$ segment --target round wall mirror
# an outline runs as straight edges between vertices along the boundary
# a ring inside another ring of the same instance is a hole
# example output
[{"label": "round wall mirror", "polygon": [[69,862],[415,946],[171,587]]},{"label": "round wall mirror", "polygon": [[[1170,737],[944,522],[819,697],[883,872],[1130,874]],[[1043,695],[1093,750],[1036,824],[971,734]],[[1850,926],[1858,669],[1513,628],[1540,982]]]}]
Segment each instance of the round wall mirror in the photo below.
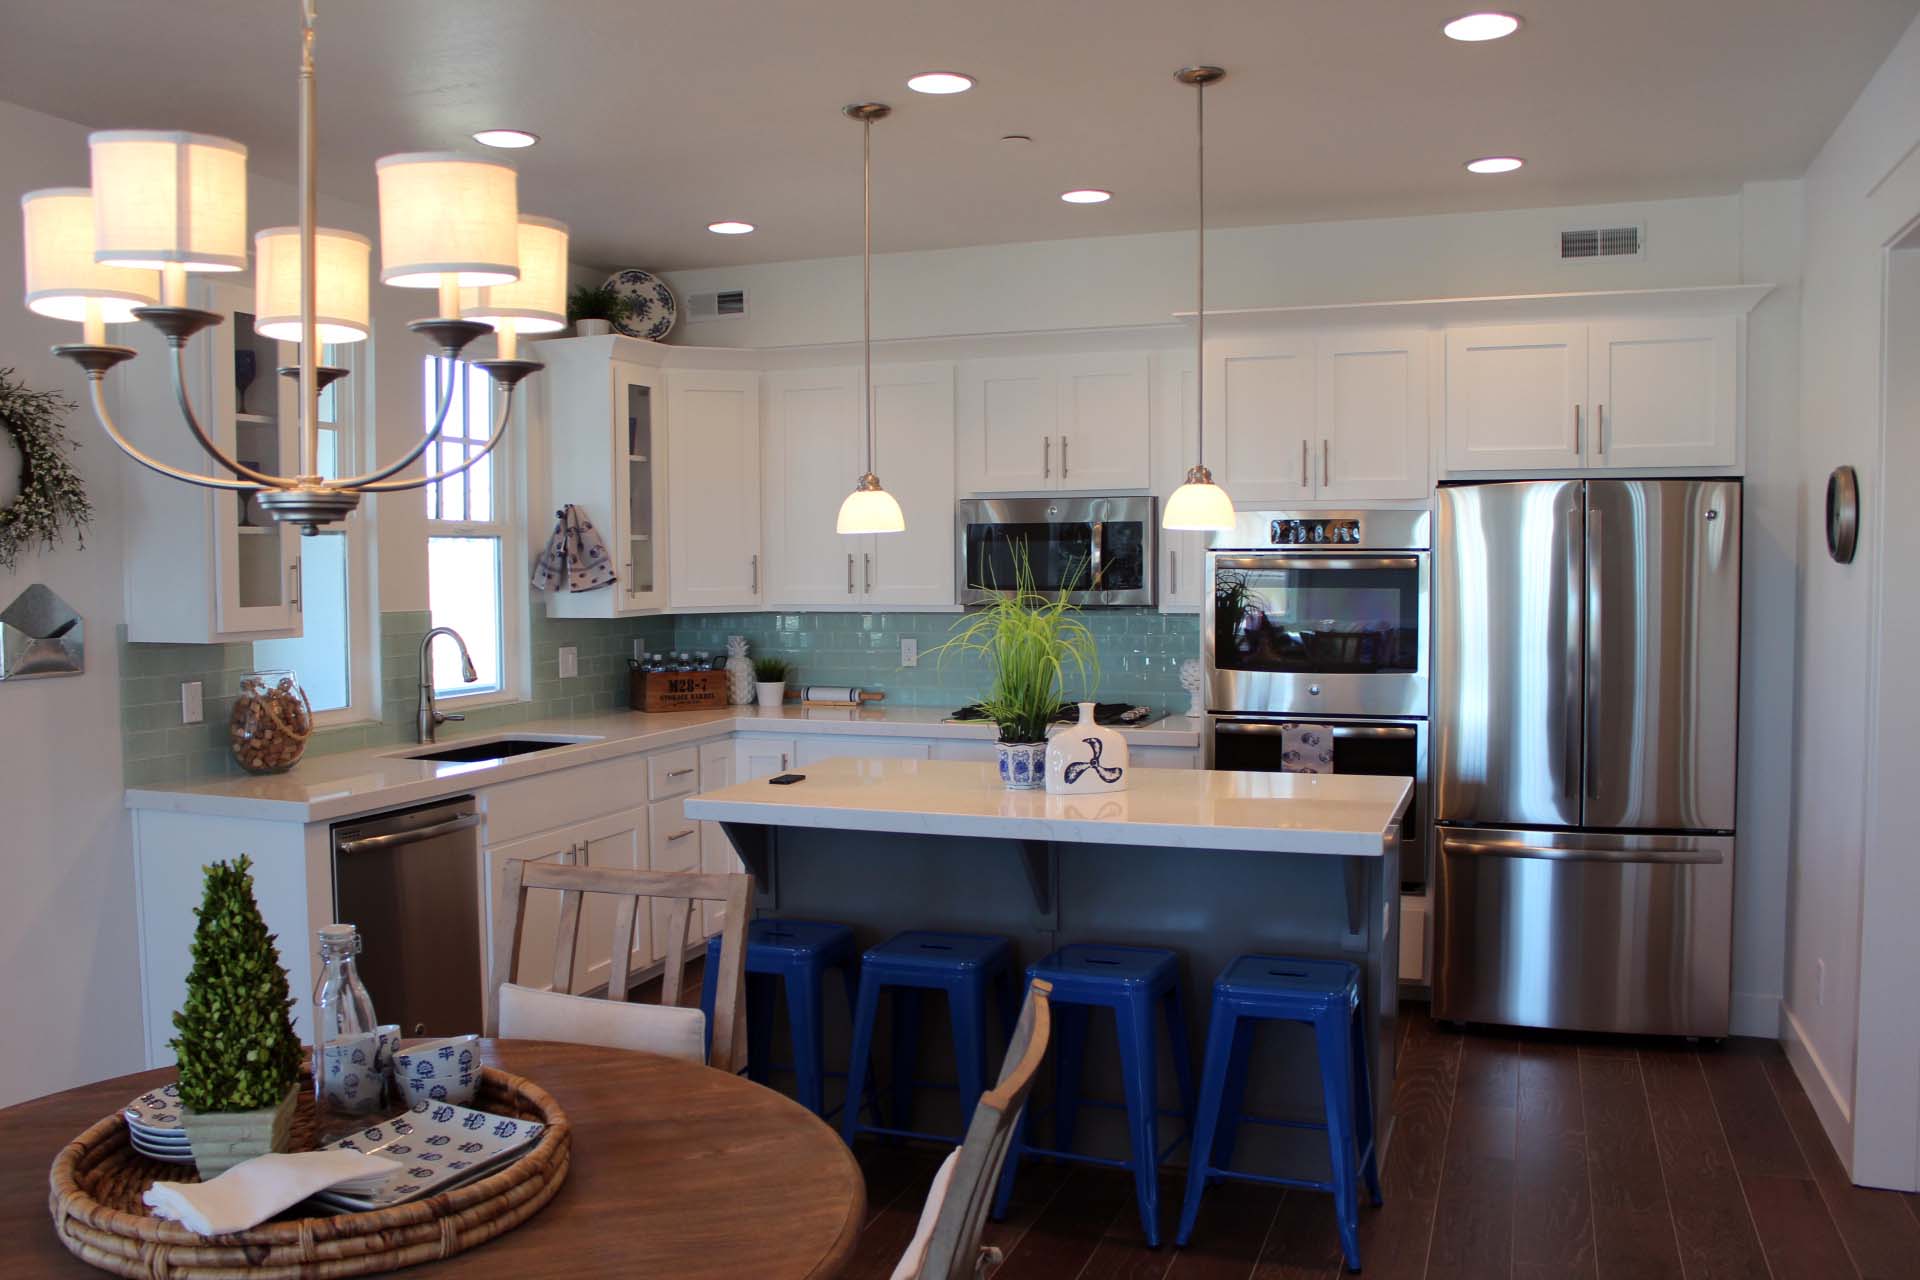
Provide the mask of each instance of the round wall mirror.
[{"label": "round wall mirror", "polygon": [[1826,536],[1829,553],[1834,562],[1845,564],[1853,561],[1857,546],[1859,527],[1859,495],[1856,471],[1852,466],[1840,466],[1829,475],[1826,493]]}]

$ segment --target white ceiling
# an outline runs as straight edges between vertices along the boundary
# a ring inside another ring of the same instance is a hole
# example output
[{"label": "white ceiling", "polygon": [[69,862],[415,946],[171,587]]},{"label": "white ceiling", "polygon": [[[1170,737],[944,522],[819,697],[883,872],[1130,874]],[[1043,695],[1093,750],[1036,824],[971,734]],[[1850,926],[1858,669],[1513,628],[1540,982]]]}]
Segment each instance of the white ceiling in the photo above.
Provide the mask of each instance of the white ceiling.
[{"label": "white ceiling", "polygon": [[[571,222],[576,261],[675,268],[858,253],[860,136],[838,108],[863,97],[892,102],[896,114],[875,128],[875,248],[888,251],[1164,230],[1193,224],[1193,92],[1171,79],[1183,63],[1219,62],[1230,76],[1208,94],[1211,222],[1235,225],[1700,195],[1801,172],[1919,7],[1914,0],[1510,0],[1528,24],[1510,40],[1466,46],[1441,37],[1440,23],[1471,6],[1461,0],[654,0],[318,0],[323,189],[370,205],[374,158],[393,151],[467,147],[472,129],[516,125],[544,136],[538,148],[510,154],[521,171],[521,207]],[[238,137],[261,172],[292,175],[298,0],[0,0],[0,98],[98,127],[176,127]],[[954,68],[978,78],[972,93],[936,99],[905,90],[910,73]],[[1527,156],[1521,174],[1476,178],[1462,162],[1487,153]],[[1056,195],[1074,185],[1112,188],[1110,204],[1068,207]],[[703,228],[721,217],[757,222],[754,236],[719,238]],[[998,141],[1010,131],[1033,136],[1024,147]]]}]

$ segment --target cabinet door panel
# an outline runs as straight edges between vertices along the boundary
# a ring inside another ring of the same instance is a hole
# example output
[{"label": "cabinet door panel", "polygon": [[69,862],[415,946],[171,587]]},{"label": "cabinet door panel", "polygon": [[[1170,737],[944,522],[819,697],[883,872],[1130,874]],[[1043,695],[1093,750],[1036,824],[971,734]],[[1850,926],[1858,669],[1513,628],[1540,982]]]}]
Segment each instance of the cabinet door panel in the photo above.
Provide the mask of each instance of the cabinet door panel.
[{"label": "cabinet door panel", "polygon": [[1446,337],[1446,397],[1445,458],[1449,472],[1489,470],[1574,467],[1582,462],[1589,425],[1585,416],[1587,384],[1587,329],[1581,324],[1448,330]]},{"label": "cabinet door panel", "polygon": [[1318,497],[1342,500],[1419,499],[1428,492],[1427,333],[1419,329],[1322,335],[1318,345]]},{"label": "cabinet door panel", "polygon": [[[610,978],[614,941],[612,933],[617,901],[610,895],[585,895],[575,959],[574,992],[598,991],[605,988]],[[646,867],[648,834],[644,811],[634,808],[585,826],[584,835],[588,866],[634,870]],[[637,941],[630,941],[629,973],[650,949],[641,923],[636,920]]]},{"label": "cabinet door panel", "polygon": [[1149,364],[1147,356],[1072,356],[1062,361],[1060,387],[1062,398],[1060,433],[1056,458],[1058,487],[1063,490],[1108,491],[1149,487]]},{"label": "cabinet door panel", "polygon": [[[707,874],[737,874],[746,870],[719,823],[708,821],[700,823],[700,869]],[[727,739],[702,745],[699,752],[701,791],[713,791],[732,786],[735,775],[734,745]],[[720,904],[703,904],[701,933],[710,936],[721,931],[725,923],[725,907]]]},{"label": "cabinet door panel", "polygon": [[1312,497],[1312,481],[1307,453],[1308,441],[1316,436],[1315,351],[1312,336],[1285,336],[1213,344],[1207,354],[1207,433],[1209,466],[1238,503]]},{"label": "cabinet door panel", "polygon": [[[1197,381],[1191,356],[1164,355],[1158,358],[1155,378],[1157,414],[1153,431],[1156,477],[1154,487],[1163,509],[1169,495],[1182,483],[1186,470],[1195,463],[1197,444]],[[1211,534],[1160,530],[1161,559],[1158,603],[1162,612],[1195,612],[1200,606],[1205,551]]]},{"label": "cabinet door panel", "polygon": [[762,597],[760,424],[757,374],[675,371],[669,377],[670,553],[670,597],[675,607],[751,607]]},{"label": "cabinet door panel", "polygon": [[766,571],[768,603],[779,607],[854,603],[860,585],[847,556],[859,557],[858,540],[839,535],[834,528],[839,506],[861,473],[859,370],[840,369],[773,375],[767,380],[767,440],[764,482],[767,499]]},{"label": "cabinet door panel", "polygon": [[[701,865],[702,847],[700,823],[684,816],[684,797],[650,804],[651,868],[656,871],[698,871]],[[671,903],[656,899],[651,902],[652,932],[650,959],[658,961],[664,957]],[[693,918],[689,923],[689,938],[698,937],[701,921]]]},{"label": "cabinet door panel", "polygon": [[736,780],[745,781],[772,776],[792,769],[796,750],[795,739],[790,737],[773,737],[747,736],[735,740]]},{"label": "cabinet door panel", "polygon": [[[858,552],[873,559],[859,564],[858,584],[867,603],[948,607],[956,602],[955,580],[954,374],[951,364],[882,367],[874,372],[875,467],[884,484],[900,503],[907,522],[904,532],[872,536]],[[843,487],[832,494],[836,506],[845,495]]]},{"label": "cabinet door panel", "polygon": [[847,758],[892,758],[924,760],[930,758],[930,742],[924,739],[843,737],[837,734],[806,735],[798,740],[797,767],[805,768],[830,759]]},{"label": "cabinet door panel", "polygon": [[1589,463],[1597,467],[1633,469],[1666,466],[1730,466],[1736,462],[1737,364],[1737,319],[1731,316],[1661,321],[1628,321],[1594,325],[1591,330],[1589,385],[1595,423],[1589,443]]},{"label": "cabinet door panel", "polygon": [[968,362],[960,367],[960,419],[957,447],[959,491],[971,494],[1021,491],[1056,487],[1058,474],[1057,443],[1060,409],[1057,370],[1053,361],[1009,359]]}]

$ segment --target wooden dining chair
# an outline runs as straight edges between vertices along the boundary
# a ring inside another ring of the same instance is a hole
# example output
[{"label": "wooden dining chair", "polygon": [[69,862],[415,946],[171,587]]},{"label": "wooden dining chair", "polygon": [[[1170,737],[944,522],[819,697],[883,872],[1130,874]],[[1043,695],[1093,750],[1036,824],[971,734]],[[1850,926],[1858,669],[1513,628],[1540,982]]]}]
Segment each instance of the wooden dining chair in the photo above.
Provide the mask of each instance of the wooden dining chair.
[{"label": "wooden dining chair", "polygon": [[963,1143],[946,1158],[935,1177],[914,1236],[892,1275],[892,1280],[982,1280],[998,1268],[1003,1258],[997,1248],[981,1246],[983,1228],[1016,1125],[1050,1043],[1050,983],[1037,979],[1031,982],[996,1087],[983,1094],[968,1124]]},{"label": "wooden dining chair", "polygon": [[[492,973],[495,979],[486,1022],[490,1034],[583,1042],[667,1052],[700,1060],[706,1020],[698,1008],[680,1008],[690,930],[700,902],[722,903],[725,911],[718,968],[702,976],[716,991],[709,1065],[733,1073],[746,1067],[745,940],[754,882],[750,874],[709,874],[566,865],[550,861],[513,859],[505,863],[495,899]],[[612,965],[605,999],[570,994],[583,900],[590,893],[616,897],[612,933]],[[562,902],[555,946],[553,990],[545,991],[513,984],[520,962],[528,893],[533,890],[559,890]],[[641,900],[661,899],[669,904],[659,1008],[629,1003],[629,960]]]}]

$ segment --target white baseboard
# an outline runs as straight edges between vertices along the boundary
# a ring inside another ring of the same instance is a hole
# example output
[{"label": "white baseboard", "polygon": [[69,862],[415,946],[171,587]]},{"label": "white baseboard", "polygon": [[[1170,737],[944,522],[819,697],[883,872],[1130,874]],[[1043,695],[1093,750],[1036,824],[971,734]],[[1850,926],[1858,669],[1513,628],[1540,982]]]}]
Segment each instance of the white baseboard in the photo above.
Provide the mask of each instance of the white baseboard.
[{"label": "white baseboard", "polygon": [[1730,1009],[1730,1035],[1777,1039],[1782,1038],[1782,1015],[1783,1001],[1781,995],[1753,993],[1734,991],[1731,996]]},{"label": "white baseboard", "polygon": [[1841,1162],[1851,1176],[1853,1144],[1853,1122],[1850,1096],[1840,1086],[1817,1053],[1792,1009],[1782,1003],[1781,1008],[1782,1042],[1789,1063],[1802,1086]]}]

